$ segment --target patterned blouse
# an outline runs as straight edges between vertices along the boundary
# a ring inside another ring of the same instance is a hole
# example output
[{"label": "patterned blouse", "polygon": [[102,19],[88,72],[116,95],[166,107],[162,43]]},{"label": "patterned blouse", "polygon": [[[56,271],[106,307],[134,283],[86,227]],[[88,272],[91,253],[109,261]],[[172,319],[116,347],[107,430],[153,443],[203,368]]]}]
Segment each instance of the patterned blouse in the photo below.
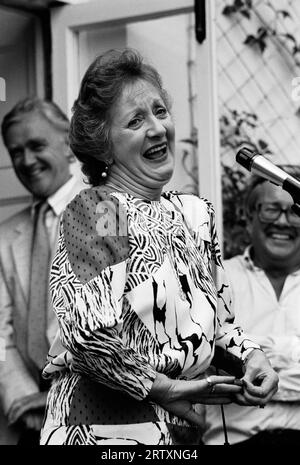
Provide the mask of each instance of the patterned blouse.
[{"label": "patterned blouse", "polygon": [[[48,397],[47,416],[42,435],[42,444],[75,444],[79,443],[100,444],[118,440],[122,443],[174,444],[174,435],[170,429],[170,424],[188,427],[188,423],[169,413],[157,405],[146,401],[157,371],[172,378],[189,379],[201,378],[210,364],[216,343],[241,359],[245,358],[252,349],[258,346],[248,339],[239,327],[235,326],[230,304],[229,290],[224,277],[219,246],[216,237],[214,212],[210,202],[192,195],[172,192],[164,193],[159,201],[147,201],[102,186],[82,191],[68,206],[63,217],[58,249],[52,266],[50,286],[54,308],[59,322],[60,333],[52,345],[44,372],[45,377],[53,377],[54,381]],[[103,407],[111,399],[122,411],[122,404],[132,402],[132,411],[146,404],[151,405],[152,415],[122,419],[118,410],[113,421]],[[104,390],[96,404],[91,399],[100,388]],[[88,398],[83,413],[80,397]],[[217,289],[212,276],[215,272],[218,279]]]}]

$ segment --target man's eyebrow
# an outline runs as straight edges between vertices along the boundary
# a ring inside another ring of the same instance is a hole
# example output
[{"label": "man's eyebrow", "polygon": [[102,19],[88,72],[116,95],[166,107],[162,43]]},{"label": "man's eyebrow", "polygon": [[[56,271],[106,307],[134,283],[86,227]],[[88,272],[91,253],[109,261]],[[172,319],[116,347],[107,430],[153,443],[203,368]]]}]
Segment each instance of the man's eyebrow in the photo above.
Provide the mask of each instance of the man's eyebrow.
[{"label": "man's eyebrow", "polygon": [[27,140],[25,144],[16,144],[12,143],[11,145],[8,145],[8,149],[9,151],[18,149],[23,147],[24,145],[40,143],[47,143],[47,141],[45,138],[39,137],[35,137],[37,138],[32,138],[28,140]]}]

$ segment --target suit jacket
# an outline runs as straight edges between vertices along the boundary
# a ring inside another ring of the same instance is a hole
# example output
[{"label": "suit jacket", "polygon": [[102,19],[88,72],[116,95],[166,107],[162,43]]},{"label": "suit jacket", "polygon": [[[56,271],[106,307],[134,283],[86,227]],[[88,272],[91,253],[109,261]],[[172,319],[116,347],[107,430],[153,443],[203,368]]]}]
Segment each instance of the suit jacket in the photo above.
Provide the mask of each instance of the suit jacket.
[{"label": "suit jacket", "polygon": [[[36,370],[27,354],[27,325],[29,297],[31,253],[33,225],[30,206],[7,220],[0,227],[0,337],[5,339],[4,357],[0,356],[0,398],[4,412],[6,415],[15,399],[35,393],[40,391],[37,381]],[[83,188],[82,181],[74,184],[71,194],[69,192],[67,203]]]}]

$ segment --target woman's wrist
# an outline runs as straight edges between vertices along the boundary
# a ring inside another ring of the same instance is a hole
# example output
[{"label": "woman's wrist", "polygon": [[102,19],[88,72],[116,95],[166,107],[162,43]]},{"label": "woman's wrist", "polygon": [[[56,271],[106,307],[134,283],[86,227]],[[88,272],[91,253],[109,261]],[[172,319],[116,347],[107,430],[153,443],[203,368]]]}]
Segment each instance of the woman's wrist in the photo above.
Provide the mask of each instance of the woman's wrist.
[{"label": "woman's wrist", "polygon": [[243,365],[246,367],[251,358],[256,355],[258,352],[263,353],[263,350],[260,348],[253,348],[253,350],[251,350],[251,352],[247,354],[247,355],[243,361]]},{"label": "woman's wrist", "polygon": [[161,373],[157,373],[156,377],[153,383],[150,391],[148,395],[148,398],[157,402],[157,403],[176,400],[176,396],[174,388],[175,386],[175,380],[170,379],[165,375]]}]

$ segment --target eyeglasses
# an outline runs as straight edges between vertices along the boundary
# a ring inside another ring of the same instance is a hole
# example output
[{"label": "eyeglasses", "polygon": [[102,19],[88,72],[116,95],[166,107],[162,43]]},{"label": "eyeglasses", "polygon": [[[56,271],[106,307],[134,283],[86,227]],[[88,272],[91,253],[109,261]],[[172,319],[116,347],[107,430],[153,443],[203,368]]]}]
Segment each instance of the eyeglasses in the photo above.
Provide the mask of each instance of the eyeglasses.
[{"label": "eyeglasses", "polygon": [[300,227],[300,217],[293,211],[291,207],[283,208],[280,204],[276,203],[260,203],[257,207],[258,216],[261,222],[266,223],[271,223],[277,221],[283,212],[284,212],[288,221],[291,226]]}]

